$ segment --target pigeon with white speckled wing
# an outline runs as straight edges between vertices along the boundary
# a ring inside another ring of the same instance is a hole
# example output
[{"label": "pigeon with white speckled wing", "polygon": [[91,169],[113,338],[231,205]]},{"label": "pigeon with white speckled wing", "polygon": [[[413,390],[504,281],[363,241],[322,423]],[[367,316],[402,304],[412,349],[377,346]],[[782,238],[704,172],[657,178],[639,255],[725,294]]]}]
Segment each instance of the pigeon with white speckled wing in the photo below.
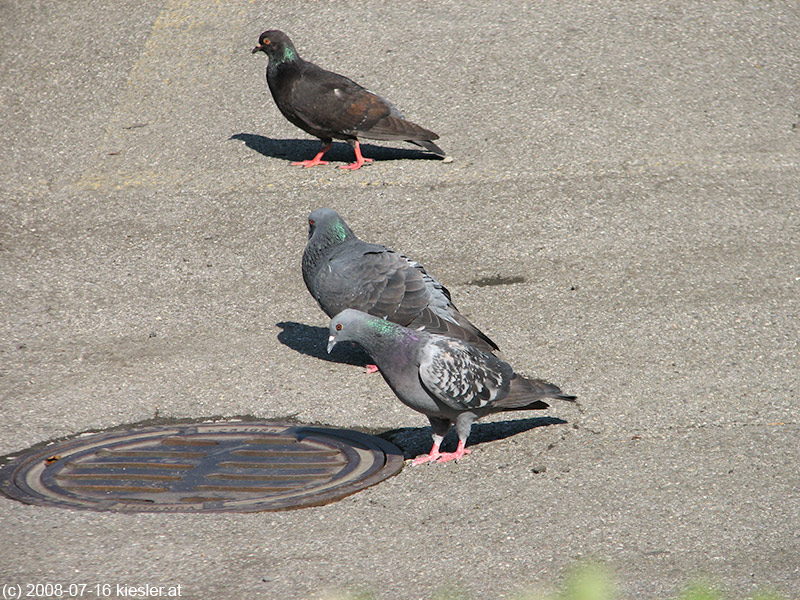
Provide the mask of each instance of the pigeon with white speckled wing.
[{"label": "pigeon with white speckled wing", "polygon": [[[575,400],[574,396],[564,394],[557,386],[538,379],[528,379],[515,373],[510,364],[463,341],[407,328],[356,310],[347,309],[333,317],[330,326],[328,353],[340,341],[353,341],[362,346],[377,364],[383,377],[401,401],[411,408],[426,415],[432,426],[433,445],[430,452],[415,459],[412,464],[457,460],[470,452],[465,446],[473,422],[489,413],[514,410],[538,410],[550,407],[543,399]],[[459,438],[456,452],[440,453],[440,444],[453,423]]]},{"label": "pigeon with white speckled wing", "polygon": [[313,211],[309,216],[309,238],[302,260],[302,274],[308,289],[326,314],[330,317],[347,308],[353,308],[406,326],[465,340],[490,352],[498,349],[496,344],[458,312],[447,289],[435,279],[418,263],[405,256],[383,246],[362,241],[356,236],[338,213],[332,209],[322,208]]}]

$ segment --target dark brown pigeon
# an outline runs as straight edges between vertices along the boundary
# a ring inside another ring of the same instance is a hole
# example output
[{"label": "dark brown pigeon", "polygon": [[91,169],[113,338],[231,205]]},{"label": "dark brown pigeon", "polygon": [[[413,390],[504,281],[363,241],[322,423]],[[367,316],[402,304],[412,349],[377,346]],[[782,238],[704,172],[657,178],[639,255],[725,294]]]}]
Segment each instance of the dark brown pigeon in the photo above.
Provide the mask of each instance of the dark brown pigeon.
[{"label": "dark brown pigeon", "polygon": [[[548,408],[547,399],[574,401],[576,397],[563,393],[557,386],[538,379],[528,379],[516,373],[508,363],[463,341],[407,328],[353,309],[347,309],[333,317],[329,330],[328,353],[340,341],[353,341],[362,346],[377,364],[384,379],[402,402],[411,408],[426,415],[432,427],[433,444],[430,452],[415,459],[412,465],[457,460],[470,452],[465,446],[473,422],[489,413],[517,410],[538,410]],[[457,449],[451,453],[442,453],[439,446],[453,423],[459,438]]]},{"label": "dark brown pigeon", "polygon": [[363,241],[356,236],[341,216],[333,209],[321,208],[313,211],[308,217],[309,239],[302,258],[302,274],[307,287],[324,312],[330,317],[347,308],[353,308],[408,327],[464,340],[490,353],[499,347],[459,312],[451,299],[449,291],[417,262],[384,246]]},{"label": "dark brown pigeon", "polygon": [[261,34],[258,45],[251,52],[264,52],[269,58],[266,76],[271,93],[281,113],[293,124],[321,140],[323,147],[313,159],[291,163],[305,168],[328,163],[321,159],[331,146],[333,138],[344,140],[355,149],[356,162],[339,168],[354,170],[373,160],[362,157],[358,138],[381,140],[403,140],[422,147],[442,157],[447,155],[431,141],[438,139],[438,135],[409,121],[387,100],[371,92],[344,76],[328,71],[300,58],[290,38],[280,30],[270,30]]}]

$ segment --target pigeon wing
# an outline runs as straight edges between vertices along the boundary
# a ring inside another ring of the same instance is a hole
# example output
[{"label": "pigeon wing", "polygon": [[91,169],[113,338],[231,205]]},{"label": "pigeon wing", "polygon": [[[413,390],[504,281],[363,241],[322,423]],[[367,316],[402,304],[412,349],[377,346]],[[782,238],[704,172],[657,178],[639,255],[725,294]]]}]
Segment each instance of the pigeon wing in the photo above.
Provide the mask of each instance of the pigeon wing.
[{"label": "pigeon wing", "polygon": [[351,247],[346,254],[335,257],[319,271],[315,286],[318,300],[327,314],[332,315],[346,308],[354,308],[373,315],[387,318],[402,325],[407,325],[425,309],[429,301],[429,293],[421,274],[402,256],[380,245],[363,243],[355,253]]},{"label": "pigeon wing", "polygon": [[[388,101],[344,76],[321,68],[305,60],[303,66],[291,84],[291,97],[285,104],[296,119],[304,124],[304,129],[336,136],[366,137],[381,140],[414,140],[429,144],[428,140],[438,139],[438,135],[403,118],[402,114]],[[442,152],[438,147],[430,143],[432,147]]]},{"label": "pigeon wing", "polygon": [[368,90],[364,90],[373,96],[389,110],[388,114],[376,120],[366,120],[359,128],[359,133],[370,139],[387,140],[402,139],[421,146],[443,156],[444,152],[431,141],[439,138],[438,134],[424,128],[406,119],[404,115],[387,99]]},{"label": "pigeon wing", "polygon": [[311,63],[306,62],[305,67],[298,78],[294,81],[291,103],[295,113],[311,128],[336,134],[356,136],[363,129],[368,129],[385,118],[391,116],[391,107],[379,97],[348,78],[321,68]]},{"label": "pigeon wing", "polygon": [[511,367],[494,356],[461,341],[435,335],[420,351],[419,378],[424,388],[436,398],[455,410],[465,411],[490,407],[508,394],[510,382],[514,374]]},{"label": "pigeon wing", "polygon": [[419,271],[428,291],[429,297],[428,306],[407,326],[411,328],[422,328],[426,331],[464,340],[476,346],[482,350],[493,352],[498,349],[497,345],[460,313],[452,301],[450,293],[446,287],[425,271],[422,265],[404,256],[412,267]]}]

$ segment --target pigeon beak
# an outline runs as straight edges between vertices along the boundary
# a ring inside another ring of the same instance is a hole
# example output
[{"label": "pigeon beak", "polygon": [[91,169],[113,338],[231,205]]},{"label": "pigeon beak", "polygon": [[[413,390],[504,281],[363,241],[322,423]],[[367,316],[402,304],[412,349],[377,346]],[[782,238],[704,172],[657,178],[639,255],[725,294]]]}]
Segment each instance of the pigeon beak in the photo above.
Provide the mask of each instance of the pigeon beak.
[{"label": "pigeon beak", "polygon": [[260,51],[264,51],[265,50],[263,46],[262,45],[258,45],[252,49],[251,53],[254,54]]},{"label": "pigeon beak", "polygon": [[327,352],[330,354],[337,342],[335,338],[332,334],[329,338],[327,348]]}]

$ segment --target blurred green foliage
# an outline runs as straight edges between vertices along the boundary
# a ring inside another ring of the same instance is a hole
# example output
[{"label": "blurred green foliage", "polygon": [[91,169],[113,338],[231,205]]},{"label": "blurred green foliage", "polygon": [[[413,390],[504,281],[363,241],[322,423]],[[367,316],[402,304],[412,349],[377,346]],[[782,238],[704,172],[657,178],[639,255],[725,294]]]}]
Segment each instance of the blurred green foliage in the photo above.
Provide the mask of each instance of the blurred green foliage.
[{"label": "blurred green foliage", "polygon": [[[609,568],[601,563],[588,562],[579,564],[569,571],[556,593],[546,594],[528,591],[512,596],[513,600],[625,600],[619,591]],[[705,583],[691,583],[674,600],[729,600],[712,585]],[[483,596],[476,596],[466,591],[462,586],[448,585],[437,589],[429,600],[492,600]],[[377,600],[383,597],[379,594],[365,592],[363,589],[326,598],[326,600]],[[767,592],[759,592],[748,597],[748,600],[788,600],[783,596]]]}]

